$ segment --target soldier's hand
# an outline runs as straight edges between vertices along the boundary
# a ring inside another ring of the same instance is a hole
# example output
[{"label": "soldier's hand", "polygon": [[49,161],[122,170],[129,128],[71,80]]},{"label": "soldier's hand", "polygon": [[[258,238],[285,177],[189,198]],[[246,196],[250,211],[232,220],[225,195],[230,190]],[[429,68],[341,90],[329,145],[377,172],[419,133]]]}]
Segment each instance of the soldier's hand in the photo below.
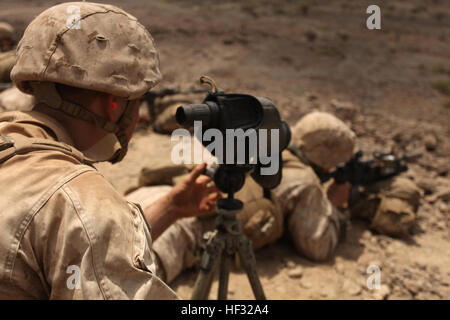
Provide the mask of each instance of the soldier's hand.
[{"label": "soldier's hand", "polygon": [[188,176],[179,183],[167,194],[151,204],[149,207],[145,208],[144,213],[145,218],[151,227],[151,234],[154,241],[172,224],[178,219],[186,217],[192,217],[213,212],[214,210],[216,201],[221,197],[220,191],[214,186],[208,186],[211,182],[211,178],[201,175],[206,168],[206,164],[201,164],[196,167]]},{"label": "soldier's hand", "polygon": [[195,167],[193,171],[184,179],[173,188],[171,192],[172,200],[177,208],[179,218],[197,216],[213,212],[217,201],[222,196],[218,188],[210,185],[213,180],[209,177],[202,174],[206,167],[206,162]]}]

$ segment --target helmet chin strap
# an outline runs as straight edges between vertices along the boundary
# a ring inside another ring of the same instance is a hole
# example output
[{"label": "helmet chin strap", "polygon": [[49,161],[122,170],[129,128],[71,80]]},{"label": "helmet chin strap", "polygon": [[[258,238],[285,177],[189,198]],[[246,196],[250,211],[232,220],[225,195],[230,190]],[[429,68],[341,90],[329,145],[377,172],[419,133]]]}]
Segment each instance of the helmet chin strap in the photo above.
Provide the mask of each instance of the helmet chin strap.
[{"label": "helmet chin strap", "polygon": [[[128,138],[126,134],[126,129],[131,125],[133,109],[136,105],[136,101],[132,100],[128,100],[127,104],[123,113],[116,123],[110,121],[85,108],[78,104],[68,101],[62,99],[53,82],[29,82],[35,98],[36,104],[41,103],[55,110],[62,112],[70,117],[90,123],[109,134],[114,134],[119,142],[120,146],[109,159],[103,159],[99,160],[93,159],[92,162],[107,161],[114,163],[121,161],[127,152],[128,148]],[[104,139],[104,141],[110,141],[110,139]]]},{"label": "helmet chin strap", "polygon": [[119,129],[115,133],[116,136],[120,144],[121,148],[110,162],[115,163],[121,161],[126,154],[128,150],[128,142],[129,140],[126,134],[126,130],[131,126],[133,119],[133,109],[137,106],[138,100],[128,100],[124,111],[117,123]]}]

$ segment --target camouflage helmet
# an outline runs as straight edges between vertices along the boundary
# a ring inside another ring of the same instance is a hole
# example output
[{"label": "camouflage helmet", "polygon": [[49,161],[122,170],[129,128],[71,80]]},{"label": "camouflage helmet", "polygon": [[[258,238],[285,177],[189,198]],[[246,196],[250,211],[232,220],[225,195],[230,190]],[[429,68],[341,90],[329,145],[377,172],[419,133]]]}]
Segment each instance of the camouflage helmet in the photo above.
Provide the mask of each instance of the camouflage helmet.
[{"label": "camouflage helmet", "polygon": [[293,142],[302,152],[307,159],[316,165],[324,169],[330,169],[349,160],[352,156],[355,143],[355,135],[351,129],[340,120],[329,113],[321,112],[313,112],[306,115],[299,120],[295,126],[293,132]]},{"label": "camouflage helmet", "polygon": [[140,24],[135,17],[114,6],[87,2],[72,2],[57,5],[46,10],[34,19],[27,28],[18,46],[17,53],[17,61],[11,73],[11,79],[16,83],[17,87],[26,93],[32,93],[33,89],[27,83],[31,81],[47,81],[85,89],[107,93],[132,100],[141,96],[160,81],[159,60],[153,39],[145,27]]},{"label": "camouflage helmet", "polygon": [[[90,123],[107,133],[104,147],[97,143],[99,151],[111,147],[115,153],[106,159],[91,158],[96,161],[118,162],[125,156],[128,148],[128,138],[126,132],[132,123],[132,115],[139,102],[139,98],[160,81],[159,60],[153,39],[145,27],[138,23],[136,18],[115,6],[84,2],[71,2],[57,5],[46,10],[34,19],[27,28],[18,46],[16,63],[11,72],[11,78],[21,91],[34,95],[36,104],[44,104],[71,117]],[[117,122],[112,122],[80,104],[62,99],[55,83],[109,94],[129,100],[123,113]],[[116,141],[111,139],[111,134],[115,136]],[[115,149],[119,142],[121,148]]]},{"label": "camouflage helmet", "polygon": [[0,22],[0,39],[13,39],[14,33],[14,28],[9,24],[4,22]]}]

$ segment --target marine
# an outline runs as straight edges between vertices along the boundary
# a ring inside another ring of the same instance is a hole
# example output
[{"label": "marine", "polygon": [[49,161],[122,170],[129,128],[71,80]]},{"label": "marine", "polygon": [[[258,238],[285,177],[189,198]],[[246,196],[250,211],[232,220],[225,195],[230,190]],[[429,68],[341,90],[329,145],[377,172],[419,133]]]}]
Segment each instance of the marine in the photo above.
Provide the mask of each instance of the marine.
[{"label": "marine", "polygon": [[[131,15],[115,6],[85,2],[59,4],[44,11],[28,25],[17,49],[17,60],[11,72],[11,79],[22,92],[33,95],[35,102],[31,112],[6,112],[0,114],[0,185],[2,192],[0,202],[0,299],[178,299],[177,294],[163,282],[156,271],[153,243],[168,227],[179,219],[211,212],[219,196],[215,187],[207,187],[211,179],[201,174],[205,168],[205,163],[196,167],[165,195],[146,208],[128,201],[95,169],[94,164],[101,161],[118,162],[126,155],[129,143],[137,123],[140,98],[161,80],[158,53],[150,33]],[[80,7],[82,29],[70,29],[65,22],[68,5]],[[80,278],[75,285],[68,285],[73,276],[66,270],[79,270]],[[50,47],[53,54],[47,55]]]}]

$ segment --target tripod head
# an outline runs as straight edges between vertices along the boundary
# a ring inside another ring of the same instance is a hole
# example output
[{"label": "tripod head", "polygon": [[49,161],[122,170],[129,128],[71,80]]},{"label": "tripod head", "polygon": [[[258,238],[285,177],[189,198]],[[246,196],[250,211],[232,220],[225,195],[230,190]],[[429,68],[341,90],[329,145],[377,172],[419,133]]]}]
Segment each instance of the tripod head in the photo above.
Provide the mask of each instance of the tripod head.
[{"label": "tripod head", "polygon": [[245,174],[253,168],[251,166],[239,165],[215,165],[205,170],[205,174],[212,178],[219,190],[227,194],[227,198],[218,200],[216,209],[217,219],[216,224],[216,228],[229,233],[236,234],[241,233],[241,228],[235,216],[243,209],[243,202],[234,198],[234,193],[238,192],[243,186],[245,182]]},{"label": "tripod head", "polygon": [[224,193],[227,193],[229,198],[233,198],[234,193],[238,192],[243,186],[245,182],[245,177],[246,173],[251,171],[254,168],[250,165],[233,165],[222,164],[220,165],[214,165],[207,169],[206,168],[205,174],[213,179],[218,189]]}]

